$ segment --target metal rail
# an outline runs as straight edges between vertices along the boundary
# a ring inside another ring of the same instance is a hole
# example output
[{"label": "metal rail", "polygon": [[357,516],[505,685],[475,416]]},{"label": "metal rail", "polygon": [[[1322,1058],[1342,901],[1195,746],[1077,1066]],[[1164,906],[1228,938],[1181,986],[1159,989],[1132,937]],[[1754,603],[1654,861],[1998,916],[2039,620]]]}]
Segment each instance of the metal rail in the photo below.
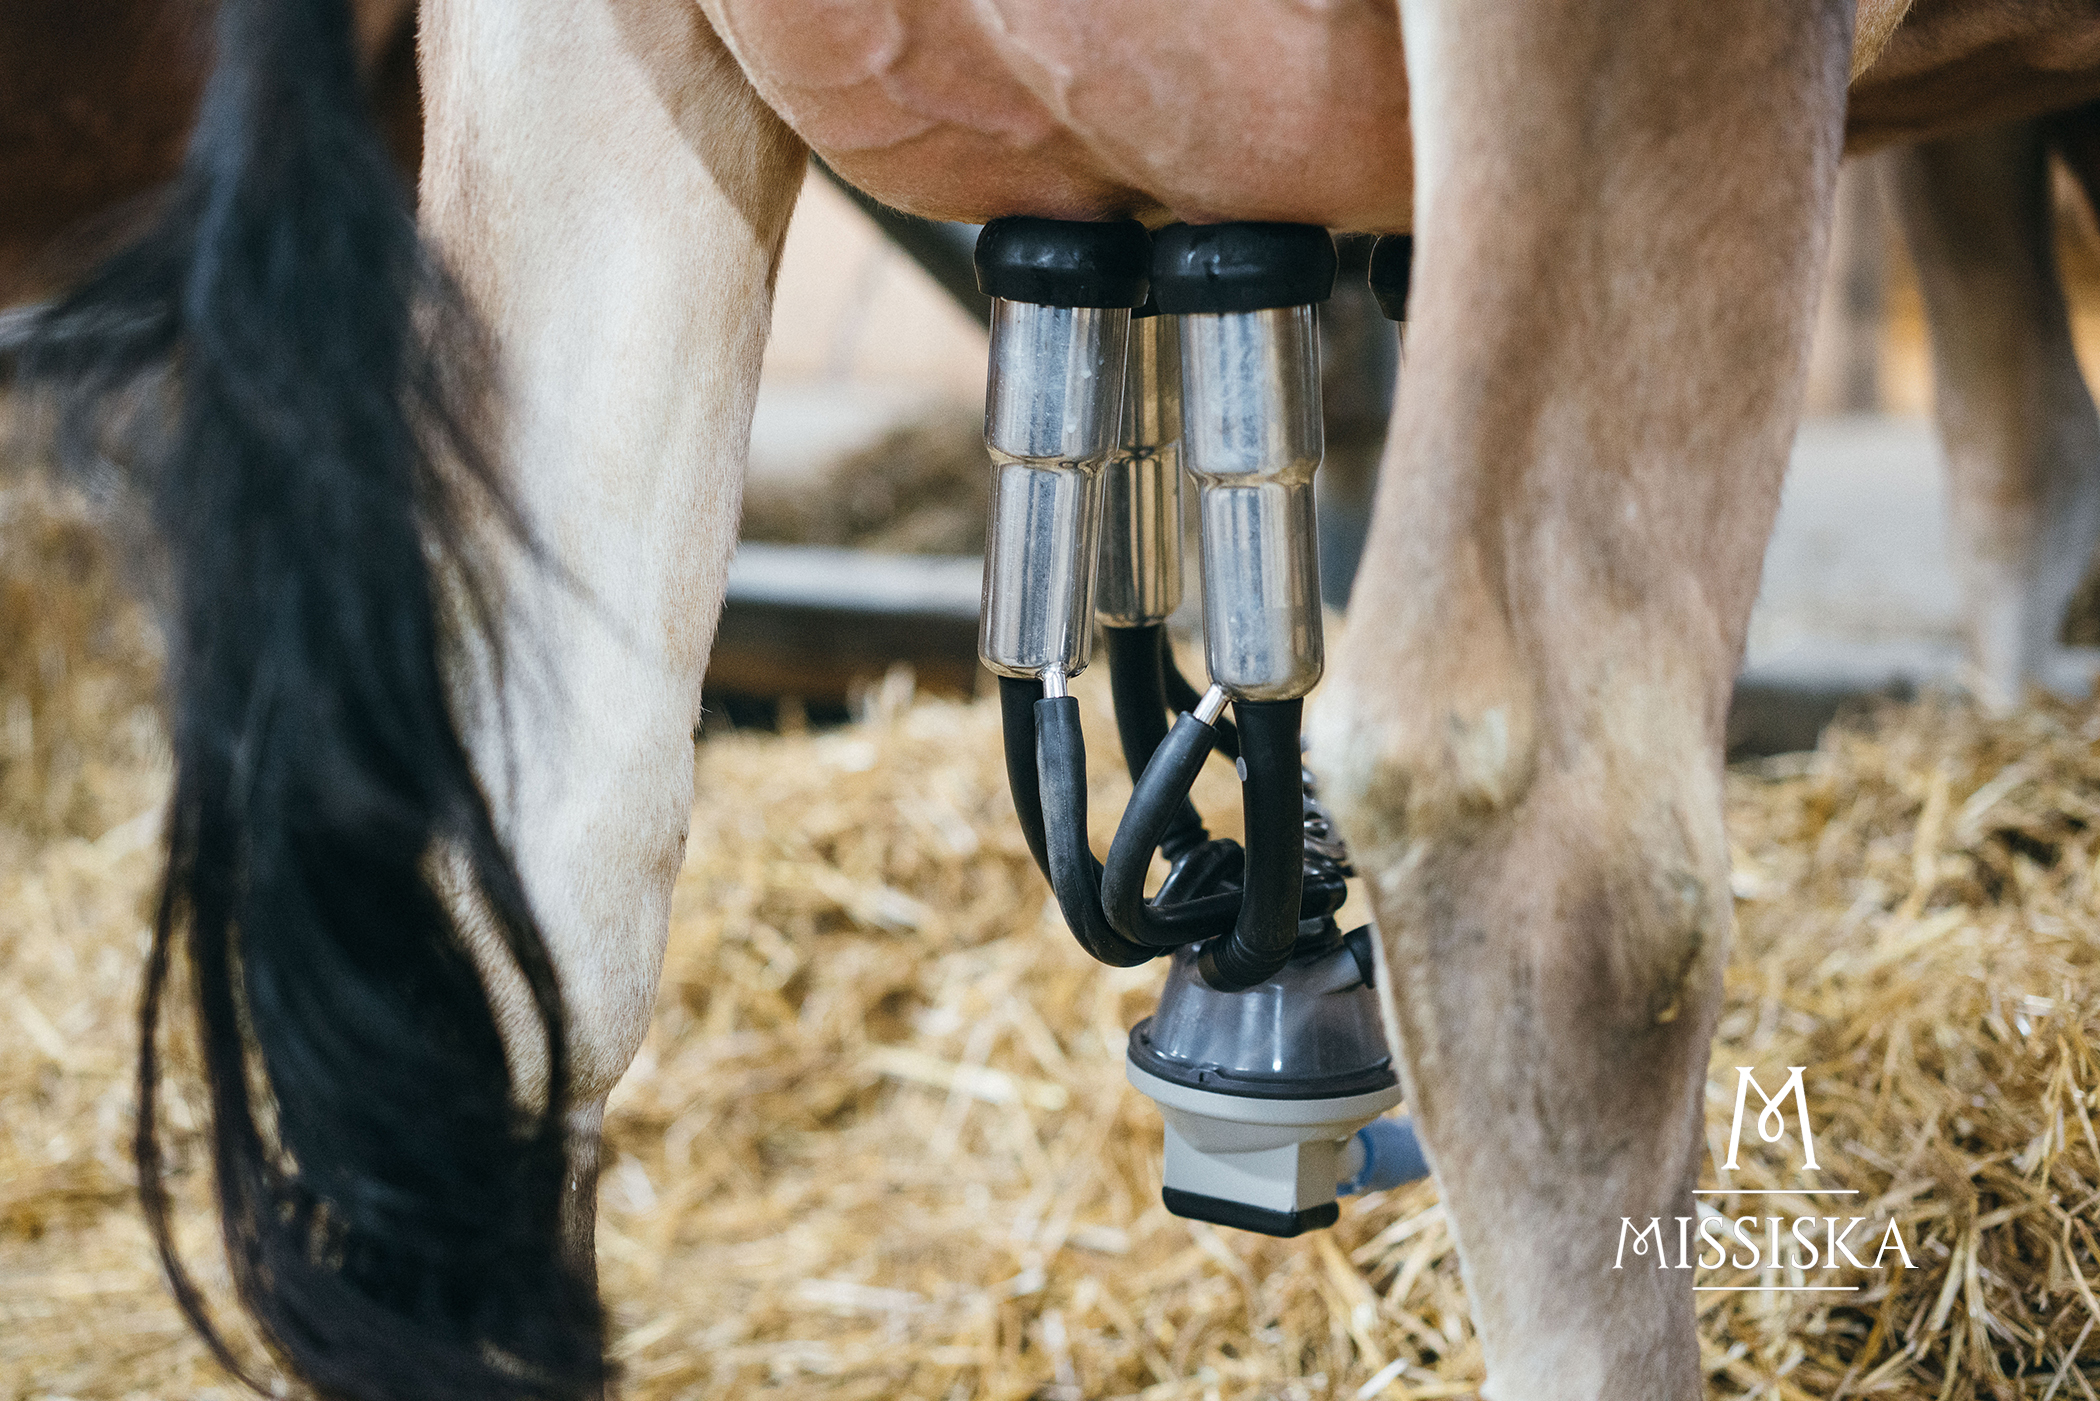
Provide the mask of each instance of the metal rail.
[{"label": "metal rail", "polygon": [[976,557],[887,555],[849,549],[746,543],[731,562],[726,600],[706,678],[709,690],[756,697],[795,695],[811,701],[843,702],[855,683],[879,676],[896,661],[911,664],[922,687],[954,694],[973,694],[978,682],[977,635],[983,561]]},{"label": "metal rail", "polygon": [[[974,694],[981,674],[976,655],[982,560],[972,556],[906,556],[833,548],[745,543],[731,565],[727,599],[708,674],[709,690],[756,697],[794,696],[834,704],[899,660],[912,666],[922,687],[950,694]],[[1726,728],[1729,758],[1739,759],[1812,748],[1821,730],[1845,704],[1872,695],[1907,695],[1926,683],[1956,679],[1960,658],[1952,651],[1922,672],[1892,669],[1872,656],[1832,656],[1813,671],[1752,669],[1739,676]]]}]

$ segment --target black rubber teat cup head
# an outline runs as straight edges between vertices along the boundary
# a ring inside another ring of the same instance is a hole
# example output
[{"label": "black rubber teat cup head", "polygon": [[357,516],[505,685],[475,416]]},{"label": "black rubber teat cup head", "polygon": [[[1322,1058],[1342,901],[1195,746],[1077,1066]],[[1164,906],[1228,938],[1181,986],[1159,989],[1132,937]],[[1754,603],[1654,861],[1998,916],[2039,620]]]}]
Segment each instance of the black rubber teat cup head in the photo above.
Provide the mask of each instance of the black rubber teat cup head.
[{"label": "black rubber teat cup head", "polygon": [[1178,315],[1250,312],[1325,302],[1331,294],[1339,263],[1332,239],[1325,228],[1315,225],[1246,222],[1205,225],[1175,224],[1159,231],[1153,238],[1152,289],[1161,312]]},{"label": "black rubber teat cup head", "polygon": [[1373,249],[1368,270],[1369,284],[1385,317],[1396,322],[1405,322],[1407,318],[1407,303],[1410,289],[1413,239],[1410,234],[1380,236]]},{"label": "black rubber teat cup head", "polygon": [[1146,302],[1151,251],[1149,235],[1137,221],[1081,222],[1010,216],[985,224],[975,247],[977,285],[983,293],[1002,300],[1074,308],[1135,308]]}]

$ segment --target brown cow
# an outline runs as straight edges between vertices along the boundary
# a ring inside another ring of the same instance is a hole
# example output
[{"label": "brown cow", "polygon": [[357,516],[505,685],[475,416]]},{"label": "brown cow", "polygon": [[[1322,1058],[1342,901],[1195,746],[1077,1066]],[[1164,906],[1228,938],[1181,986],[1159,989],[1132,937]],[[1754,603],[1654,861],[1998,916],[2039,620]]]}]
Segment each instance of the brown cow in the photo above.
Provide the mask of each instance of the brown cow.
[{"label": "brown cow", "polygon": [[[722,594],[772,280],[808,148],[890,204],[926,215],[1289,221],[1417,235],[1409,355],[1348,641],[1317,711],[1315,761],[1368,880],[1384,934],[1408,1086],[1458,1236],[1495,1398],[1694,1397],[1701,1385],[1688,1279],[1610,1267],[1620,1221],[1692,1215],[1707,1057],[1731,921],[1720,803],[1723,720],[1797,407],[1844,141],[1929,140],[1898,180],[1934,293],[1942,370],[1977,378],[1945,396],[1987,694],[2002,700],[2047,660],[2052,619],[2093,542],[2093,408],[2074,379],[2035,219],[2036,120],[2100,99],[2100,20],[2070,6],[1971,0],[1850,4],[1268,3],[819,0],[427,0],[421,37],[427,123],[422,216],[492,338],[506,390],[495,452],[514,521],[475,474],[469,434],[423,444],[397,409],[458,407],[456,376],[420,374],[418,330],[449,325],[442,286],[402,276],[399,245],[342,186],[308,186],[268,157],[334,120],[270,67],[312,54],[328,0],[229,0],[222,66],[182,190],[138,259],[110,266],[42,327],[31,371],[105,390],[175,358],[187,414],[158,484],[184,599],[176,672],[188,689],[165,941],[187,926],[217,1031],[222,1191],[247,1299],[292,1363],[334,1395],[580,1394],[595,1385],[593,1311],[531,1267],[555,1200],[543,1153],[556,1109],[569,1124],[568,1245],[585,1270],[597,1117],[646,1025],[691,796],[690,746],[709,634]],[[472,623],[477,560],[504,565],[501,618],[447,653],[494,823],[456,773],[427,621],[451,581]],[[489,1085],[535,1107],[506,1160],[427,1105],[375,1110],[358,1070],[407,1097],[451,1064],[428,1030],[434,1005],[457,1025],[459,1103],[485,1125]],[[451,896],[493,997],[421,1003],[343,933],[379,940],[400,911],[422,940],[385,946],[438,985],[458,936],[427,924],[438,897]],[[236,977],[295,1153],[290,1165],[263,1152],[241,1066]],[[385,277],[299,250],[343,225],[369,235]],[[364,1009],[400,1032],[330,1059],[325,1041]],[[415,287],[430,310],[390,339],[355,340]],[[236,530],[231,550],[199,524],[223,476]],[[349,204],[364,222],[300,219],[300,194]],[[1949,215],[1955,188],[1993,189],[1980,222]],[[522,551],[461,518],[461,502],[533,542]],[[516,1226],[480,1256],[463,1224]],[[365,513],[347,537],[311,493]],[[389,515],[373,482],[427,493]],[[385,1153],[405,1124],[432,1141]],[[288,1032],[291,1011],[341,1023]]]},{"label": "brown cow", "polygon": [[[164,185],[178,170],[209,66],[210,6],[179,0],[16,0],[0,10],[0,186],[9,193],[0,207],[0,308],[55,291],[83,269],[91,255],[137,224],[137,203]],[[375,112],[403,168],[412,173],[420,163],[422,126],[415,70],[414,0],[357,0],[357,45],[372,86]]]},{"label": "brown cow", "polygon": [[1993,709],[2012,706],[2029,680],[2081,693],[2092,680],[2089,666],[2057,645],[2067,606],[2088,574],[2100,523],[2100,422],[2075,357],[2053,248],[2046,160],[2052,145],[2085,181],[2100,173],[2093,141],[2100,132],[2100,110],[2082,108],[2055,118],[2014,122],[1923,142],[1893,153],[1884,174],[1918,271],[1932,339],[1936,414],[1948,459],[1953,556],[1961,575],[1974,693]]}]

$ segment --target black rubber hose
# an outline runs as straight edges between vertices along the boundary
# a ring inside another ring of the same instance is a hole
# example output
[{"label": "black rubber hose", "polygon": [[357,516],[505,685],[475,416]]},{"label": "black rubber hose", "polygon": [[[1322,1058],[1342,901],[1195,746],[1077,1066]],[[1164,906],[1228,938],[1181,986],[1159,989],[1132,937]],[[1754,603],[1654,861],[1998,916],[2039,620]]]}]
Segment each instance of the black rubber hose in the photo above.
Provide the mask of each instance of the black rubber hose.
[{"label": "black rubber hose", "polygon": [[[1237,900],[1243,862],[1243,852],[1239,842],[1229,839],[1220,839],[1205,843],[1173,866],[1153,901],[1156,907],[1191,903],[1200,897],[1186,893],[1223,890]],[[1235,902],[1231,917],[1237,918],[1237,906]],[[1223,927],[1214,932],[1226,932]]]},{"label": "black rubber hose", "polygon": [[1037,765],[1034,705],[1044,697],[1042,683],[1035,679],[1003,676],[998,677],[1002,716],[1004,756],[1011,798],[1029,851],[1047,880],[1051,874],[1044,828]]},{"label": "black rubber hose", "polygon": [[[1161,664],[1166,697],[1169,709],[1194,712],[1202,695],[1180,671],[1170,647],[1162,645]],[[1212,726],[1216,731],[1215,750],[1229,758],[1237,758],[1241,755],[1237,729],[1233,721],[1221,719]]]},{"label": "black rubber hose", "polygon": [[[1141,780],[1156,751],[1168,736],[1164,673],[1165,639],[1163,627],[1156,624],[1136,627],[1103,627],[1116,723],[1126,764],[1134,783]],[[1196,809],[1187,799],[1185,785],[1177,808],[1170,810],[1155,842],[1173,859],[1209,838]]]},{"label": "black rubber hose", "polygon": [[1287,963],[1296,940],[1304,874],[1303,794],[1300,753],[1301,699],[1267,702],[1234,702],[1240,736],[1246,833],[1242,902],[1237,923],[1229,934],[1212,940],[1198,952],[1198,971],[1207,985],[1220,992],[1240,991],[1266,981]]},{"label": "black rubber hose", "polygon": [[1134,966],[1150,959],[1160,952],[1124,938],[1106,921],[1099,900],[1101,868],[1088,847],[1085,750],[1078,701],[1070,696],[1037,700],[1034,705],[1037,769],[1051,885],[1067,924],[1083,948],[1094,958],[1112,966]]},{"label": "black rubber hose", "polygon": [[1168,726],[1161,653],[1163,629],[1157,624],[1134,627],[1103,627],[1102,632],[1106,646],[1115,718],[1128,770],[1134,782],[1141,778],[1156,749],[1167,738]]},{"label": "black rubber hose", "polygon": [[1168,949],[1229,930],[1237,919],[1242,902],[1239,892],[1227,892],[1174,905],[1153,905],[1144,899],[1144,884],[1154,850],[1161,845],[1213,745],[1216,734],[1211,726],[1184,712],[1141,775],[1113,840],[1101,883],[1101,905],[1111,925],[1122,935],[1148,947]]}]

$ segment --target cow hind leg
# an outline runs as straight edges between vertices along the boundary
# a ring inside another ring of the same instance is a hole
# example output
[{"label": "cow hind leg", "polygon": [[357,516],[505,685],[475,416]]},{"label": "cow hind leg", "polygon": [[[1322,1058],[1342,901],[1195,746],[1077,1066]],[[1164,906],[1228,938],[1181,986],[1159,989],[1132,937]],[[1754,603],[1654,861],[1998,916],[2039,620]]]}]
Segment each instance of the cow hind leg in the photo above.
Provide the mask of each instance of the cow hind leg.
[{"label": "cow hind leg", "polygon": [[[805,162],[801,144],[761,105],[692,0],[512,0],[500,5],[428,0],[421,25],[428,129],[422,196],[423,220],[488,325],[504,376],[501,472],[543,557],[510,559],[502,598],[503,674],[466,679],[461,698],[478,767],[545,934],[567,1008],[571,1171],[565,1194],[564,1250],[576,1270],[591,1273],[599,1129],[606,1097],[640,1046],[654,999],[690,811],[701,683],[736,535],[748,432],[778,255]],[[522,1035],[508,1045],[527,1093],[544,1084],[544,1048]],[[498,1004],[520,990],[498,980]]]},{"label": "cow hind leg", "polygon": [[2100,421],[2077,364],[2052,241],[2046,138],[2040,122],[1982,130],[1905,149],[1887,156],[1887,185],[1913,255],[1930,330],[1936,415],[1947,455],[1951,546],[1962,591],[1974,693],[1985,706],[2000,711],[2017,703],[2029,681],[2062,690],[2084,691],[2091,674],[2058,644],[2065,614],[2100,542]]},{"label": "cow hind leg", "polygon": [[[1386,947],[1407,1087],[1455,1233],[1495,1401],[1701,1395],[1691,1276],[1678,1259],[1675,1218],[1693,1216],[1707,1058],[1732,918],[1721,808],[1724,717],[1798,407],[1835,183],[1849,36],[1849,5],[1594,8],[1404,0],[1419,182],[1409,356],[1347,634],[1314,713],[1312,760],[1368,884]],[[1622,1233],[1663,1223],[1669,1253],[1620,1251]]]},{"label": "cow hind leg", "polygon": [[595,1250],[595,1231],[605,1102],[602,1098],[591,1104],[574,1108],[569,1113],[567,1144],[569,1171],[563,1188],[560,1249],[563,1263],[575,1277],[595,1289],[597,1277]]}]

